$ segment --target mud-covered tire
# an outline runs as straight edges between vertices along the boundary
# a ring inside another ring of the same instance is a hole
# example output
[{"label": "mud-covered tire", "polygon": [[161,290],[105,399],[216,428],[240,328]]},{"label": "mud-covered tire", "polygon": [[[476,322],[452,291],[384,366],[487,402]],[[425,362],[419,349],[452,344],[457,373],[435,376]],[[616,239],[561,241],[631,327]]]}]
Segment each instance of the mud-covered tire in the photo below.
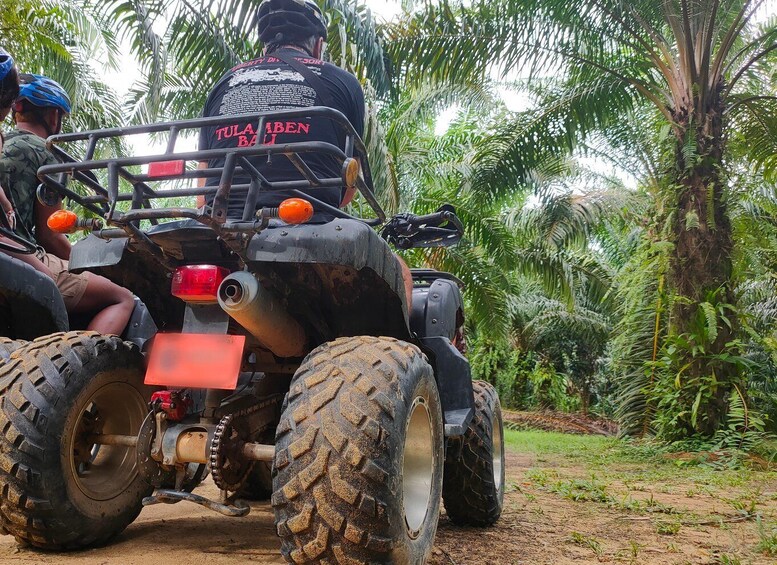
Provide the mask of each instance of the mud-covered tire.
[{"label": "mud-covered tire", "polygon": [[28,343],[28,342],[21,340],[14,340],[4,337],[0,337],[0,365],[4,364],[9,361],[11,354]]},{"label": "mud-covered tire", "polygon": [[324,563],[356,565],[399,563],[425,563],[431,553],[438,521],[442,483],[443,429],[439,396],[431,367],[417,347],[391,338],[355,337],[339,339],[313,350],[294,376],[276,435],[272,502],[284,557],[291,563]]},{"label": "mud-covered tire", "polygon": [[137,474],[134,449],[116,446],[93,446],[93,434],[135,434],[146,412],[151,390],[143,385],[143,359],[137,347],[114,336],[101,336],[92,332],[68,332],[40,338],[26,345],[23,355],[16,355],[0,369],[0,482],[0,525],[22,544],[50,550],[76,549],[103,544],[127,527],[140,512],[142,498],[151,492],[150,486]]},{"label": "mud-covered tire", "polygon": [[501,408],[497,393],[493,386],[483,381],[474,381],[473,385],[475,402],[475,413],[464,436],[448,439],[447,443],[443,490],[444,507],[450,520],[457,525],[482,527],[491,525],[497,521],[503,509],[505,474],[504,435]]}]

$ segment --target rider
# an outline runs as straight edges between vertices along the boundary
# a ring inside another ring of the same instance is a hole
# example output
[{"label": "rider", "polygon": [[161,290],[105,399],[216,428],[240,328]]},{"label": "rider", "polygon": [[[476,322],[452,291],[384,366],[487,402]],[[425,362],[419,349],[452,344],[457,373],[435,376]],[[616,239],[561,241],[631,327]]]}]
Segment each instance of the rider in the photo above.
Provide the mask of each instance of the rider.
[{"label": "rider", "polygon": [[4,171],[5,185],[16,207],[17,219],[17,232],[39,245],[38,258],[46,269],[38,269],[51,275],[60,290],[69,313],[88,314],[97,313],[86,328],[105,334],[122,334],[134,309],[134,297],[129,291],[104,278],[91,273],[75,274],[68,271],[71,244],[65,235],[53,232],[47,225],[48,217],[61,208],[61,201],[53,206],[45,206],[35,197],[38,184],[37,171],[41,166],[56,163],[56,158],[46,147],[44,139],[61,131],[63,116],[70,114],[70,99],[62,87],[50,78],[32,74],[21,74],[20,79],[20,93],[13,106],[13,116],[16,128],[7,134],[0,161],[0,170]]},{"label": "rider", "polygon": [[[18,72],[15,65],[14,60],[8,52],[0,47],[0,121],[4,120],[10,111],[13,104],[19,93],[19,83]],[[15,225],[15,213],[12,205],[1,186],[0,187],[0,206],[9,225],[13,229]],[[0,131],[0,152],[2,149],[4,139]]]},{"label": "rider", "polygon": [[[359,136],[363,136],[365,109],[363,90],[357,78],[345,70],[321,60],[327,35],[327,22],[319,7],[312,0],[264,0],[259,7],[258,18],[259,39],[266,45],[262,57],[237,65],[218,81],[208,97],[203,115],[207,117],[255,113],[269,113],[289,109],[325,106],[338,110],[346,116]],[[339,147],[345,144],[344,134],[338,134],[328,118],[313,118],[268,119],[262,132],[255,131],[256,123],[238,120],[225,126],[203,128],[200,135],[199,150],[252,146],[258,141],[266,145],[313,141],[323,141]],[[301,179],[301,175],[289,160],[279,156],[269,164],[266,157],[254,159],[252,164],[270,181]],[[306,153],[302,157],[307,165],[321,178],[340,178],[342,165],[328,155]],[[312,196],[336,208],[347,205],[353,197],[354,190],[319,187],[308,191]],[[257,206],[277,206],[284,197],[276,194],[262,193]],[[245,199],[231,198],[228,216],[240,218]],[[409,303],[412,292],[412,278],[406,265],[401,261]],[[235,175],[234,184],[247,184],[249,180]],[[314,220],[327,220],[327,215],[318,210]],[[220,180],[211,177],[204,183],[215,187]],[[225,163],[223,159],[211,163],[211,167],[221,167]]]},{"label": "rider", "polygon": [[[206,103],[204,116],[216,116],[277,111],[315,106],[328,106],[343,112],[359,135],[363,134],[365,107],[363,91],[357,79],[345,70],[321,60],[327,33],[326,21],[319,7],[311,0],[265,0],[259,7],[258,20],[259,38],[266,45],[263,56],[235,67],[216,83]],[[199,149],[228,148],[254,145],[259,135],[261,144],[270,145],[316,140],[342,147],[344,140],[337,135],[329,119],[328,118],[268,120],[262,132],[255,132],[256,122],[240,121],[220,127],[202,128]],[[287,158],[279,157],[268,167],[266,158],[255,158],[254,165],[271,181],[303,178]],[[332,159],[320,154],[304,154],[303,159],[319,177],[340,177],[341,167]],[[352,197],[335,188],[317,188],[311,195],[335,207],[339,207]],[[259,206],[271,206],[279,204],[283,197],[265,194],[260,196]],[[233,198],[229,216],[240,216],[243,202]],[[237,177],[235,183],[246,183],[247,179]],[[218,179],[211,179],[207,184],[218,185]]]}]

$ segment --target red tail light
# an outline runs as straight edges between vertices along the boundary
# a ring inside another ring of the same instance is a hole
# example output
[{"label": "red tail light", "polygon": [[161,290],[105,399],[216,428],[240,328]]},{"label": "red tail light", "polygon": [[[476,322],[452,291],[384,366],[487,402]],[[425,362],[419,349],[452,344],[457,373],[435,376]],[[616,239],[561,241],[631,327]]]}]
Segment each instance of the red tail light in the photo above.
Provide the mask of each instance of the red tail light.
[{"label": "red tail light", "polygon": [[216,302],[218,290],[221,283],[230,273],[227,268],[210,265],[182,266],[174,272],[171,291],[173,295],[187,302]]}]

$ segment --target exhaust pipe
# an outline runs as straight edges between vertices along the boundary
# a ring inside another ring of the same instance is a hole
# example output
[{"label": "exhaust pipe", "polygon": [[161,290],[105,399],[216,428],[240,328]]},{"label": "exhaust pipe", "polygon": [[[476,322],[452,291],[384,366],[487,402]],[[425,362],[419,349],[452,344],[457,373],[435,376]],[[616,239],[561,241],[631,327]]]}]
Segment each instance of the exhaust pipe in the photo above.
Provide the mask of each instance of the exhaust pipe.
[{"label": "exhaust pipe", "polygon": [[218,301],[223,310],[278,357],[284,358],[301,357],[306,353],[306,337],[303,329],[297,321],[293,319],[283,307],[279,300],[263,287],[251,273],[242,271],[233,274],[224,279],[219,288]]}]

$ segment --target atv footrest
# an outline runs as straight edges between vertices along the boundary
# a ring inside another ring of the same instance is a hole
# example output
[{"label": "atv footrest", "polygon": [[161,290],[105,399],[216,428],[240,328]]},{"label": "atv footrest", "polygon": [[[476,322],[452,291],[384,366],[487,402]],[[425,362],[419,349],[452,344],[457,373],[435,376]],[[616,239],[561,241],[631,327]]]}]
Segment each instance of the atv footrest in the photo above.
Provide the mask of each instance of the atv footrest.
[{"label": "atv footrest", "polygon": [[223,504],[192,493],[181,491],[165,489],[157,489],[153,495],[144,498],[142,502],[143,506],[148,506],[162,503],[169,504],[174,504],[183,501],[187,501],[195,503],[229,517],[242,517],[246,515],[250,512],[250,507],[244,503],[238,500],[233,504]]}]

